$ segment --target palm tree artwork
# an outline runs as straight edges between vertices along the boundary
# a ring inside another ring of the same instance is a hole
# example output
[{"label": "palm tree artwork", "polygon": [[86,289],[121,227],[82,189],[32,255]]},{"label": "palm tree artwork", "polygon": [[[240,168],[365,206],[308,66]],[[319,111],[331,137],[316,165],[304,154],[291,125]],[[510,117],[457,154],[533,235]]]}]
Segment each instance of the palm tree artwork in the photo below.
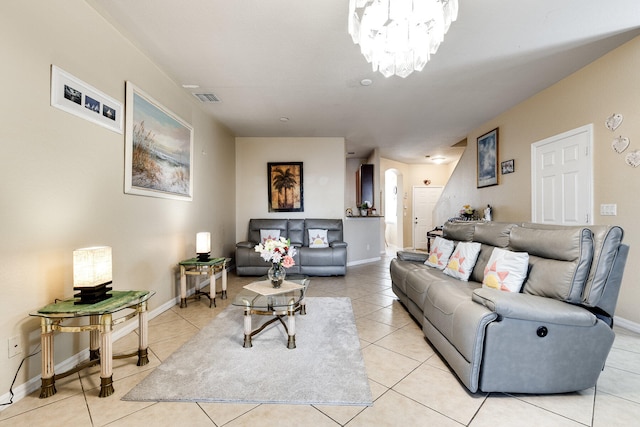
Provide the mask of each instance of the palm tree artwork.
[{"label": "palm tree artwork", "polygon": [[294,162],[292,163],[269,163],[268,168],[270,185],[269,186],[269,211],[303,211],[302,184],[302,162]]}]

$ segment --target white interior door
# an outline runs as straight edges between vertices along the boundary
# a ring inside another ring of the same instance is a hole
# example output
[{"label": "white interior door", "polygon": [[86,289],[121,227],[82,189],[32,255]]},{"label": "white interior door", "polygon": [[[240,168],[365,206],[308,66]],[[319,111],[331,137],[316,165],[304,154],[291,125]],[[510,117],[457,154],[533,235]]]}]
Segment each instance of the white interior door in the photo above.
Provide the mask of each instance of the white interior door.
[{"label": "white interior door", "polygon": [[442,187],[413,187],[413,249],[427,249],[427,232],[434,228],[433,219],[433,211],[442,191]]},{"label": "white interior door", "polygon": [[591,224],[593,219],[593,172],[592,157],[593,125],[587,125],[532,144],[531,160],[532,164],[532,221],[540,223],[572,225]]}]

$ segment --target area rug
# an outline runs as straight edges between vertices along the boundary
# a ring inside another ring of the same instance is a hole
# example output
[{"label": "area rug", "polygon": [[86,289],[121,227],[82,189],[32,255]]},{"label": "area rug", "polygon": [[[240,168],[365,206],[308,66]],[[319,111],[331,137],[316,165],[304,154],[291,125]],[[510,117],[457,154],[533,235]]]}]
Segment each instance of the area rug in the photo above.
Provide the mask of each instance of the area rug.
[{"label": "area rug", "polygon": [[[287,335],[279,321],[274,323],[252,338],[253,348],[243,348],[243,309],[235,306],[228,307],[123,397],[122,400],[145,401],[166,401],[345,405],[372,406],[372,399],[361,350],[350,298],[313,297],[307,299],[307,315],[296,314],[296,349],[286,349]],[[254,329],[270,317],[253,315]]]}]

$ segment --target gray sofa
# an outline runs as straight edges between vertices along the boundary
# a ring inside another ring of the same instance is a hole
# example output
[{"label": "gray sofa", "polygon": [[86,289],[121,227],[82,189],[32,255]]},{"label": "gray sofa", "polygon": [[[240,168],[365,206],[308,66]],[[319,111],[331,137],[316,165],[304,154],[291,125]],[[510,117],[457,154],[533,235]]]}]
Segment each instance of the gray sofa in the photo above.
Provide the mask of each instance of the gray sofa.
[{"label": "gray sofa", "polygon": [[[346,275],[347,243],[343,241],[343,224],[342,219],[250,219],[248,229],[248,240],[236,243],[236,273],[241,276],[253,276],[266,275],[271,265],[263,260],[254,249],[260,240],[260,230],[279,230],[282,237],[289,238],[293,247],[297,248],[297,253],[294,257],[295,265],[287,270],[287,274],[301,274],[313,276]],[[309,229],[318,229],[327,230],[328,248],[309,248]]]},{"label": "gray sofa", "polygon": [[[402,303],[421,325],[425,336],[443,357],[464,385],[472,392],[558,393],[582,390],[595,385],[614,340],[613,318],[629,247],[622,243],[623,230],[615,226],[599,226],[571,227],[488,222],[484,223],[445,223],[443,237],[456,242],[471,241],[482,243],[479,255],[468,282],[444,274],[441,270],[424,265],[426,255],[401,251],[389,264],[393,291]],[[506,292],[482,286],[485,269],[494,247],[529,253],[528,271],[521,292]]]}]

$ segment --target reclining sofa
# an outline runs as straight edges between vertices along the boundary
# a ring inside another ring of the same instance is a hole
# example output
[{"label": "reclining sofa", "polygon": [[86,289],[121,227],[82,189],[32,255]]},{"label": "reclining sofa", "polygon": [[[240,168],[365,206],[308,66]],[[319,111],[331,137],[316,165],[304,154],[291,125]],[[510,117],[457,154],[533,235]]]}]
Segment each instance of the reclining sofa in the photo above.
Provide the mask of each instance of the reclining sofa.
[{"label": "reclining sofa", "polygon": [[[347,243],[343,241],[343,226],[342,219],[250,219],[249,223],[247,240],[236,243],[236,271],[239,276],[255,276],[266,275],[271,264],[263,260],[254,248],[261,240],[261,231],[277,231],[278,236],[290,239],[291,245],[296,248],[297,253],[294,257],[295,265],[287,269],[287,274],[302,274],[316,276],[346,275]],[[317,233],[319,229],[321,234],[326,231],[326,241],[327,247],[310,247],[310,231]]]},{"label": "reclining sofa", "polygon": [[[427,255],[400,251],[390,264],[392,289],[401,302],[421,325],[424,335],[443,357],[464,385],[472,392],[559,393],[583,390],[594,386],[603,368],[614,339],[613,318],[629,247],[622,243],[623,230],[616,226],[553,226],[529,223],[519,224],[489,222],[485,223],[463,223],[449,222],[444,225],[442,243],[478,242],[480,250],[467,282],[452,277],[443,270],[425,265]],[[524,270],[524,280],[520,291],[509,292],[487,285],[490,273],[497,263],[489,264],[494,248],[508,249],[507,255],[528,255]]]}]

